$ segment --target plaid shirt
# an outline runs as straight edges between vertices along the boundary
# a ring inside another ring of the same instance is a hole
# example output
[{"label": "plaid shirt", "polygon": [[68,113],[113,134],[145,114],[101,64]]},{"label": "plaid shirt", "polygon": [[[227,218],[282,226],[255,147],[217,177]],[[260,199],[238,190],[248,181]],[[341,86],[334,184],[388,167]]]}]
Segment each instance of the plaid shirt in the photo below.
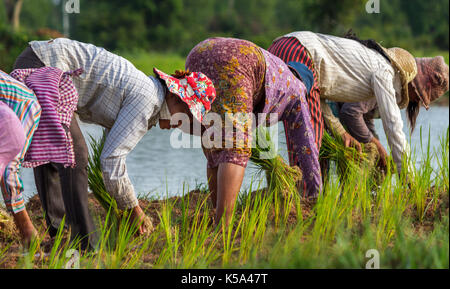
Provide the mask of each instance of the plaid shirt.
[{"label": "plaid shirt", "polygon": [[51,41],[34,41],[30,43],[32,49],[45,65],[59,68],[64,71],[68,71],[83,67],[84,73],[73,80],[79,94],[77,113],[83,121],[97,124],[106,128],[108,132],[101,158],[103,176],[107,190],[112,194],[121,209],[136,207],[138,203],[133,186],[128,176],[126,166],[126,156],[133,149],[146,133],[150,127],[156,124],[162,104],[165,98],[165,90],[160,81],[153,77],[148,77],[127,60],[104,49],[93,45],[63,38],[59,38]]},{"label": "plaid shirt", "polygon": [[25,209],[23,194],[23,184],[19,174],[20,169],[26,153],[32,141],[33,136],[38,126],[41,114],[41,108],[35,95],[30,89],[4,72],[0,70],[0,100],[9,106],[15,112],[23,127],[25,134],[25,144],[22,150],[7,166],[1,179],[1,187],[6,207],[11,212],[17,213]]}]

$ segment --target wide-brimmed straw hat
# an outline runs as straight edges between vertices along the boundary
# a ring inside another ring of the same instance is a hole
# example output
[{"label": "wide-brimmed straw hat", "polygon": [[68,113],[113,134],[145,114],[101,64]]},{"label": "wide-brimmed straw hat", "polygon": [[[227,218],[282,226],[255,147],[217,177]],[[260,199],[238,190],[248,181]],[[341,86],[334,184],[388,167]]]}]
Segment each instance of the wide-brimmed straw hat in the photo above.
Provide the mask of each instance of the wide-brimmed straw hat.
[{"label": "wide-brimmed straw hat", "polygon": [[170,92],[179,96],[183,102],[187,104],[194,117],[200,122],[202,122],[204,115],[211,109],[211,105],[215,99],[216,95],[216,91],[212,81],[207,76],[200,72],[192,72],[180,79],[169,75],[155,68],[154,69],[154,73],[165,82],[167,87]]},{"label": "wide-brimmed straw hat", "polygon": [[411,84],[421,101],[423,106],[427,109],[429,109],[429,104],[444,94],[449,90],[449,67],[442,56],[436,56],[438,57],[415,58],[417,66],[418,72]]},{"label": "wide-brimmed straw hat", "polygon": [[406,107],[408,105],[409,101],[408,84],[416,77],[417,73],[417,67],[415,59],[409,52],[404,49],[396,47],[390,48],[387,49],[383,47],[383,49],[391,61],[392,64],[395,70],[396,69],[400,76],[402,85],[402,94],[400,103],[398,105],[401,109]]}]

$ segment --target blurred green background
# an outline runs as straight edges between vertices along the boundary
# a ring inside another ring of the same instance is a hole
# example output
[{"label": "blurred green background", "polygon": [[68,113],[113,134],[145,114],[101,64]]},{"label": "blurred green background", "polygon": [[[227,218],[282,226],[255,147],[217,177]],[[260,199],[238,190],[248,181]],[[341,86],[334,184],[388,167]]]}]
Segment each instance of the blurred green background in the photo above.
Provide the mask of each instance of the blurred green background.
[{"label": "blurred green background", "polygon": [[246,39],[254,42],[266,49],[276,37],[292,31],[306,30],[342,36],[351,28],[362,39],[373,38],[387,47],[398,46],[407,49],[417,56],[425,56],[444,55],[448,63],[449,37],[449,0],[443,0],[380,0],[380,13],[370,14],[366,12],[366,0],[167,0],[80,0],[80,13],[64,14],[65,0],[0,0],[0,69],[9,72],[16,56],[22,51],[30,40],[54,38],[64,35],[80,41],[93,43],[106,48],[130,59],[135,65],[149,75],[154,65],[168,72],[183,68],[186,55],[195,44],[210,36],[228,36]]}]

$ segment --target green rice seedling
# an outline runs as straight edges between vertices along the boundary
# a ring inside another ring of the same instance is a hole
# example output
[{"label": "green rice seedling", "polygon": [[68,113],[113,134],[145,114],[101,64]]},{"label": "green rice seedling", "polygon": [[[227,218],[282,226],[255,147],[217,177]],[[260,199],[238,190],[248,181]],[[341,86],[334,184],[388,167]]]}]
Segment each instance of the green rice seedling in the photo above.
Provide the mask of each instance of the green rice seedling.
[{"label": "green rice seedling", "polygon": [[[206,188],[197,184],[197,192],[152,203],[152,208],[156,207],[160,222],[151,236],[137,237],[133,234],[138,228],[129,222],[129,215],[121,218],[114,242],[110,242],[112,231],[111,208],[99,227],[101,237],[95,254],[80,254],[79,263],[81,268],[365,268],[367,262],[366,253],[370,248],[380,251],[380,268],[448,268],[448,130],[441,140],[440,146],[433,155],[426,141],[418,153],[423,155],[421,164],[407,173],[395,174],[389,169],[380,182],[372,177],[372,169],[366,166],[350,165],[345,172],[345,181],[338,182],[334,176],[325,180],[324,190],[311,210],[296,191],[285,195],[279,190],[280,186],[272,185],[273,190],[261,189],[263,177],[252,181],[247,191],[241,193],[229,224],[221,223],[215,228],[211,223],[211,209]],[[66,268],[72,250],[79,248],[78,244],[65,241],[61,229],[50,254],[44,258],[35,256],[39,251],[38,245],[30,247],[29,254],[20,258],[18,263],[9,266],[23,268]],[[15,249],[4,245],[0,250],[0,262],[8,262],[10,251]],[[405,158],[402,165],[406,168],[415,155],[411,155],[409,160]],[[438,168],[432,169],[434,158],[438,158]],[[296,214],[286,208],[291,205],[296,209]],[[393,168],[394,162],[389,158],[388,167]],[[424,222],[418,222],[420,211]],[[278,224],[274,213],[278,211]],[[189,192],[189,186],[182,189]],[[417,192],[420,188],[425,192]]]},{"label": "green rice seedling", "polygon": [[103,179],[100,160],[101,153],[103,149],[104,144],[106,137],[106,132],[103,130],[103,134],[100,140],[96,140],[90,135],[90,144],[92,152],[89,157],[88,172],[88,184],[93,194],[102,207],[109,213],[110,223],[111,229],[109,236],[112,243],[116,238],[116,232],[118,231],[121,217],[121,213],[118,208],[117,204],[114,198],[110,195],[106,189]]},{"label": "green rice seedling", "polygon": [[129,259],[134,257],[130,254],[133,248],[141,245],[140,238],[134,238],[137,231],[137,225],[131,222],[130,215],[128,216],[121,218],[121,222],[119,228],[117,239],[113,248],[108,250],[109,246],[104,250],[105,266],[106,268],[115,269],[120,269],[125,267]]},{"label": "green rice seedling", "polygon": [[155,265],[160,266],[168,266],[172,268],[176,267],[178,259],[178,253],[180,244],[179,235],[179,226],[172,224],[172,212],[176,202],[169,200],[165,200],[161,207],[161,212],[158,212],[158,216],[160,220],[160,226],[162,230],[164,237],[165,242],[165,246],[156,261]]},{"label": "green rice seedling", "polygon": [[28,269],[34,269],[35,267],[35,259],[40,257],[40,255],[41,255],[39,251],[40,247],[40,240],[38,239],[33,239],[29,245],[26,249],[26,251],[22,253],[22,255],[18,263],[19,267],[19,268]]},{"label": "green rice seedling", "polygon": [[337,207],[339,202],[340,192],[339,186],[336,182],[324,187],[324,191],[318,198],[316,204],[314,208],[315,218],[314,227],[312,228],[311,237],[315,242],[315,250],[318,251],[320,246],[322,242],[328,242],[333,240],[336,227],[340,219],[338,219],[338,211]]},{"label": "green rice seedling", "polygon": [[65,268],[69,265],[68,263],[72,254],[68,253],[76,251],[77,256],[81,253],[80,246],[80,240],[81,239],[77,238],[73,240],[65,239],[64,229],[65,217],[64,217],[59,227],[56,235],[53,239],[53,245],[49,255],[45,262],[42,266],[48,269],[61,269]]},{"label": "green rice seedling", "polygon": [[375,221],[377,230],[376,233],[377,246],[384,248],[391,240],[394,236],[398,227],[401,223],[402,217],[406,210],[409,199],[409,192],[402,187],[404,186],[394,185],[401,183],[395,174],[395,182],[391,181],[391,178],[386,177],[386,181],[384,181],[381,187],[377,192],[377,200],[378,204]]},{"label": "green rice seedling", "polygon": [[[256,194],[254,198],[250,196],[246,199],[246,203],[243,207],[243,211],[241,216],[242,222],[240,233],[240,239],[239,258],[240,262],[246,262],[252,252],[258,251],[262,245],[267,228],[269,215],[272,203],[270,198],[266,195]],[[252,194],[251,190],[248,194]]]},{"label": "green rice seedling", "polygon": [[[378,159],[378,152],[375,146],[371,144],[362,144],[362,152],[358,152],[355,148],[350,147],[346,147],[341,137],[335,134],[330,135],[330,134],[324,131],[321,148],[319,154],[319,159],[322,161],[333,161],[336,165],[337,173],[341,180],[345,182],[348,172],[354,170],[362,170],[366,167],[375,173],[375,169]],[[376,174],[371,177],[378,177]]]},{"label": "green rice seedling", "polygon": [[[184,217],[191,219],[191,223],[183,220],[183,224],[187,228],[180,230],[185,232],[181,239],[181,259],[178,266],[181,268],[194,268],[200,259],[204,262],[210,258],[206,253],[208,251],[208,247],[214,246],[218,238],[209,239],[210,234],[212,234],[214,230],[210,224],[213,217],[209,215],[209,211],[207,205],[208,196],[206,194],[203,199],[199,199],[196,205],[193,213],[191,217],[186,216]],[[186,208],[182,211],[186,211],[190,208]],[[209,254],[211,254],[212,250],[209,250]],[[189,199],[187,203],[188,205],[190,200]]]},{"label": "green rice seedling", "polygon": [[231,217],[227,224],[225,216],[226,216],[226,209],[224,210],[223,215],[218,226],[221,230],[222,242],[223,247],[222,262],[222,266],[228,266],[232,261],[232,254],[240,249],[236,247],[236,242],[239,232],[239,230],[242,225],[243,221],[242,217],[237,220],[236,211],[236,206],[235,206],[231,215]]},{"label": "green rice seedling", "polygon": [[[273,197],[274,206],[275,224],[278,225],[281,220],[284,224],[293,204],[294,195],[297,195],[298,187],[301,183],[302,179],[302,173],[299,167],[290,167],[279,154],[275,154],[272,158],[262,158],[263,153],[273,152],[275,145],[271,140],[271,136],[267,128],[260,126],[255,131],[255,137],[256,141],[252,148],[252,155],[250,159],[258,170],[258,175],[265,173],[267,184],[267,190]],[[284,206],[281,205],[282,202]]]},{"label": "green rice seedling", "polygon": [[7,261],[7,256],[8,258],[7,253],[8,251],[12,245],[12,243],[10,243],[5,246],[3,247],[5,248],[0,248],[0,265],[1,265],[5,262]]},{"label": "green rice seedling", "polygon": [[435,177],[435,182],[436,188],[435,192],[449,192],[449,161],[448,163],[449,155],[449,127],[446,131],[443,137],[440,137],[439,145],[439,149],[435,151],[435,156],[437,160],[439,170]]},{"label": "green rice seedling", "polygon": [[14,222],[10,214],[4,210],[1,206],[0,208],[0,238],[7,238],[13,236],[15,231],[15,227]]},{"label": "green rice seedling", "polygon": [[419,170],[416,169],[415,166],[410,166],[410,170],[412,170],[413,179],[410,182],[410,187],[412,200],[415,205],[419,221],[423,221],[423,218],[426,212],[426,206],[428,197],[429,189],[431,186],[431,176],[433,172],[433,169],[431,165],[431,161],[432,157],[431,153],[430,136],[430,130],[428,136],[428,141],[425,153],[422,141],[422,128],[420,128],[420,132],[421,138],[420,146],[422,155],[422,164]]},{"label": "green rice seedling", "polygon": [[[185,185],[183,182],[183,195],[180,200],[181,204],[181,237],[182,239],[186,236],[188,235],[189,221],[189,206],[191,202],[191,194],[187,193],[186,195],[184,192],[189,192],[189,186],[187,190],[185,190]],[[196,213],[197,211],[197,206],[196,208]]]}]

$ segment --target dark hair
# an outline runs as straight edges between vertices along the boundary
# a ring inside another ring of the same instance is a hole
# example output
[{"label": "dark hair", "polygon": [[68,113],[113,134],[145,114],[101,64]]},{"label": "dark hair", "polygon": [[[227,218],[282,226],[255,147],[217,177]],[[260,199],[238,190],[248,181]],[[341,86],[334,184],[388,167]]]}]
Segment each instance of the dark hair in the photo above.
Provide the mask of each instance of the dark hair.
[{"label": "dark hair", "polygon": [[372,49],[376,51],[384,57],[390,64],[391,62],[388,56],[382,48],[375,40],[371,39],[366,40],[362,40],[357,37],[355,33],[353,33],[352,29],[351,29],[347,31],[347,32],[344,36],[344,38],[354,40],[365,46],[370,49]]},{"label": "dark hair", "polygon": [[416,122],[419,112],[420,108],[420,104],[418,102],[414,101],[409,101],[408,105],[406,110],[410,128],[411,133],[413,132],[415,128]]},{"label": "dark hair", "polygon": [[190,74],[189,70],[177,70],[170,76],[177,78],[177,79],[181,79],[184,78]]}]

